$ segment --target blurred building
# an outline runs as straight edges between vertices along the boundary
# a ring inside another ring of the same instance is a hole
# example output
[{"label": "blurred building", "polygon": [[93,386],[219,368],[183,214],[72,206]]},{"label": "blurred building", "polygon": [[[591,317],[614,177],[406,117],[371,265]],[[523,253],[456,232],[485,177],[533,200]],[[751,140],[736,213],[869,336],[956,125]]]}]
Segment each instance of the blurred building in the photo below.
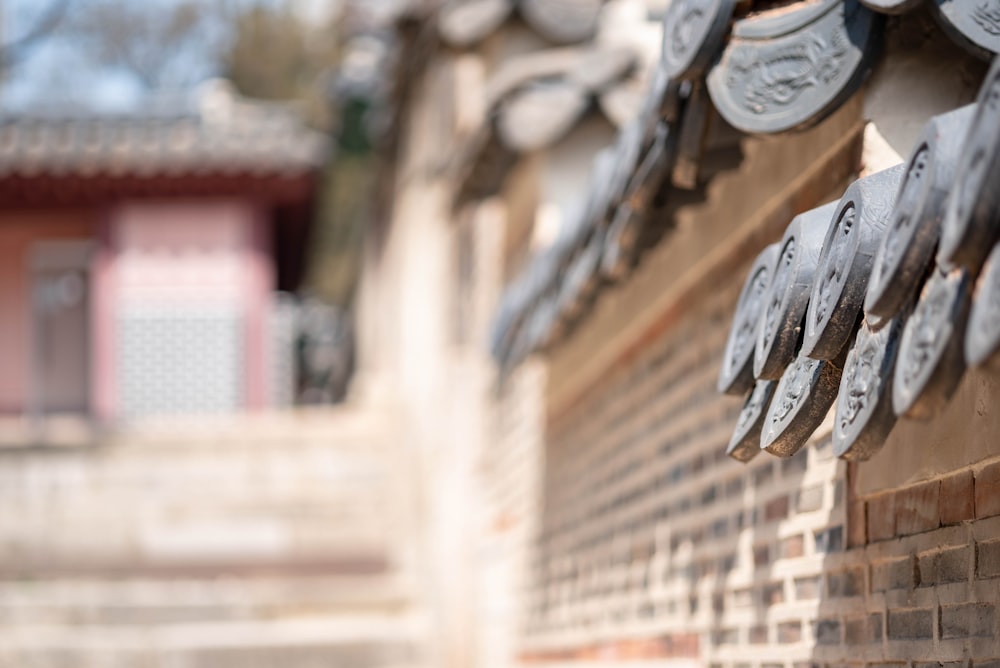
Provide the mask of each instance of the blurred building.
[{"label": "blurred building", "polygon": [[[0,666],[148,667],[245,666],[410,666],[425,633],[412,576],[412,492],[395,425],[364,410],[292,406],[299,400],[329,404],[351,339],[349,325],[328,304],[289,296],[300,284],[320,172],[327,158],[327,137],[310,130],[290,106],[245,100],[217,81],[182,99],[156,99],[131,115],[89,115],[66,109],[0,118],[0,367],[0,644]],[[295,374],[296,354],[309,373]]]},{"label": "blurred building", "polygon": [[290,315],[275,295],[299,288],[319,172],[327,155],[325,137],[307,128],[291,107],[242,99],[224,82],[208,82],[195,93],[175,99],[154,99],[132,114],[89,114],[61,108],[0,118],[0,244],[3,271],[0,325],[3,329],[5,374],[0,384],[0,410],[10,416],[81,415],[105,422],[166,415],[216,414],[288,404],[295,380]]},{"label": "blurred building", "polygon": [[[387,77],[389,116],[381,197],[392,206],[369,227],[359,306],[359,365],[355,400],[385,407],[403,429],[421,494],[421,566],[437,629],[430,665],[707,665],[727,668],[818,665],[908,665],[925,661],[988,665],[997,659],[1000,450],[994,440],[996,372],[982,366],[995,344],[965,344],[967,314],[992,343],[999,332],[986,318],[993,270],[981,265],[997,236],[996,65],[997,13],[984,3],[855,1],[781,2],[471,0],[451,3],[411,3],[396,16],[397,53]],[[975,358],[961,352],[966,345],[986,350]]]}]

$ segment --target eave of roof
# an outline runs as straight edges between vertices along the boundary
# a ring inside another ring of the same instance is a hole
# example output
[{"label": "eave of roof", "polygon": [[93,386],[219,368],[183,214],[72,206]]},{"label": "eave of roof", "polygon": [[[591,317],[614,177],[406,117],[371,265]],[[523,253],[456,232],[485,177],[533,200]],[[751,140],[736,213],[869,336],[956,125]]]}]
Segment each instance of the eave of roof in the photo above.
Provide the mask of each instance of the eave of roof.
[{"label": "eave of roof", "polygon": [[[561,249],[566,257],[557,262],[563,265],[584,252],[586,245],[604,242],[604,260],[596,266],[594,279],[599,287],[623,279],[643,248],[634,241],[642,236],[643,211],[649,207],[651,193],[669,197],[672,189],[689,190],[704,184],[710,176],[706,171],[711,129],[707,118],[717,114],[725,123],[719,124],[723,136],[730,127],[747,133],[764,134],[798,130],[818,123],[856,92],[875,62],[881,42],[882,11],[903,12],[903,6],[873,11],[871,6],[885,3],[854,0],[826,0],[792,3],[736,15],[741,6],[733,0],[674,0],[664,19],[663,57],[649,82],[639,119],[622,130],[612,180],[627,185],[610,191],[599,216],[587,216],[578,246]],[[497,319],[494,352],[502,369],[510,369],[531,352],[559,343],[554,333],[566,332],[558,307],[551,318],[553,327],[527,329],[518,324],[532,321],[526,313],[551,299],[554,289],[542,284],[528,297],[520,296],[515,306],[506,301],[514,296],[505,296],[501,313],[514,313]],[[938,11],[938,19],[952,28],[966,24]],[[536,257],[535,264],[545,265],[554,261],[551,253]],[[558,272],[529,268],[532,274],[559,277]],[[1000,51],[1000,34],[989,43],[994,51]],[[732,136],[720,148],[731,152]],[[566,304],[576,304],[577,299],[563,298]],[[976,38],[983,43],[986,30]]]},{"label": "eave of roof", "polygon": [[445,43],[458,48],[467,48],[481,41],[497,30],[505,21],[516,14],[545,39],[556,44],[571,44],[586,41],[593,36],[597,28],[598,18],[604,0],[452,0],[444,2],[437,16],[438,31]]},{"label": "eave of roof", "polygon": [[63,110],[0,114],[0,180],[37,178],[41,176],[113,179],[194,176],[233,177],[237,175],[294,177],[300,174],[317,172],[326,161],[329,143],[322,133],[309,129],[291,106],[240,99],[227,85],[214,82],[201,88],[189,104],[168,110],[149,108],[126,114],[79,113]]},{"label": "eave of roof", "polygon": [[[878,449],[898,417],[927,418],[943,410],[968,365],[994,364],[1000,357],[1000,273],[1000,194],[993,192],[1000,179],[1000,58],[995,58],[976,104],[931,120],[906,167],[876,174],[853,185],[840,202],[805,213],[793,220],[782,243],[765,251],[747,279],[727,347],[719,389],[746,397],[728,453],[744,462],[762,450],[789,457],[805,443],[835,404],[834,449],[843,459],[867,459]],[[880,41],[881,18],[866,7],[888,12],[906,11],[905,3],[839,0],[792,4],[733,19],[734,1],[674,0],[665,20],[664,57],[638,120],[623,131],[617,147],[612,181],[627,185],[607,191],[573,231],[572,240],[539,257],[503,298],[491,344],[502,369],[510,369],[530,353],[552,347],[583,314],[595,290],[628,274],[620,258],[637,250],[621,247],[625,238],[635,239],[649,193],[693,183],[704,158],[707,102],[731,125],[748,133],[793,131],[817,123],[856,91],[875,59]],[[979,30],[937,2],[937,16],[950,36],[978,55],[1000,52],[1000,31]],[[849,213],[857,243],[845,249],[836,230]],[[781,70],[791,57],[809,64],[812,70]],[[591,261],[596,246],[604,250],[602,262]],[[860,243],[879,250],[876,255],[860,251]],[[809,323],[822,324],[819,333],[810,334]],[[943,241],[934,258],[937,236]]]}]

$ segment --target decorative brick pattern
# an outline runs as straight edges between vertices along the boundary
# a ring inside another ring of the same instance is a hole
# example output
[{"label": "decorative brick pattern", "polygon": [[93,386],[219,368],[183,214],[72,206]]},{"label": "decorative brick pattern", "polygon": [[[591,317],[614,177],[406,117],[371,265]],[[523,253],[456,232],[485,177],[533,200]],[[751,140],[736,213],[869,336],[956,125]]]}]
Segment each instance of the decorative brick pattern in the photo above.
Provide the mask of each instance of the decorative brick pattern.
[{"label": "decorative brick pattern", "polygon": [[[544,504],[529,598],[524,649],[532,656],[554,661],[554,648],[570,653],[560,660],[578,659],[595,636],[616,639],[611,646],[637,635],[678,630],[695,632],[700,639],[698,661],[732,667],[748,648],[781,647],[794,660],[808,664],[817,617],[803,613],[800,601],[825,599],[827,582],[816,565],[818,557],[843,553],[845,546],[844,497],[835,493],[846,469],[823,440],[785,461],[763,456],[743,466],[724,457],[724,447],[740,403],[717,395],[714,386],[725,330],[712,324],[731,308],[738,285],[701,304],[661,340],[652,343],[628,366],[618,369],[568,414],[549,421]],[[863,568],[842,568],[842,597],[853,597],[866,586]],[[842,642],[841,620],[832,617],[823,631],[833,644]],[[620,657],[623,650],[604,648],[599,658]]]}]

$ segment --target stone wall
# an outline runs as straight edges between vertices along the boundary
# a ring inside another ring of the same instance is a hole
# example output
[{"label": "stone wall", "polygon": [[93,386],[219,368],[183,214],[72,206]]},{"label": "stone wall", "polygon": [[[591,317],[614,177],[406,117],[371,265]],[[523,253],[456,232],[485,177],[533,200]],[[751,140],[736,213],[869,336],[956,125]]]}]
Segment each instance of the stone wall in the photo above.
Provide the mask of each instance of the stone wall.
[{"label": "stone wall", "polygon": [[[997,602],[1000,595],[1000,458],[994,457],[929,480],[862,496],[855,491],[856,471],[832,457],[828,424],[820,428],[807,449],[786,460],[762,454],[746,466],[726,459],[724,452],[739,405],[730,398],[717,396],[714,385],[726,330],[723,325],[740,285],[734,281],[685,314],[667,334],[644,348],[633,361],[615,368],[594,390],[549,425],[542,528],[529,603],[529,627],[522,658],[529,662],[664,660],[731,668],[813,665],[905,665],[926,660],[990,665],[1000,654]],[[859,466],[892,467],[893,458],[880,456]]]}]

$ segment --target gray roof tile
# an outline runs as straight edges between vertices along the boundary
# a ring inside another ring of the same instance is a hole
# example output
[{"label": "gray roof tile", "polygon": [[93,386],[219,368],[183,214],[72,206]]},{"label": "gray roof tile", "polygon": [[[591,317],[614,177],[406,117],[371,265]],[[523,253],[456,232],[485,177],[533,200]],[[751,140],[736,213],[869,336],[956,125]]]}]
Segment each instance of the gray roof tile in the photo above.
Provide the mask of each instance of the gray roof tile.
[{"label": "gray roof tile", "polygon": [[139,175],[196,173],[299,173],[319,169],[327,157],[328,141],[325,135],[307,127],[291,105],[246,100],[234,93],[225,83],[213,82],[170,110],[152,107],[129,113],[100,114],[75,110],[44,110],[0,114],[0,178],[13,176],[62,175]]}]

